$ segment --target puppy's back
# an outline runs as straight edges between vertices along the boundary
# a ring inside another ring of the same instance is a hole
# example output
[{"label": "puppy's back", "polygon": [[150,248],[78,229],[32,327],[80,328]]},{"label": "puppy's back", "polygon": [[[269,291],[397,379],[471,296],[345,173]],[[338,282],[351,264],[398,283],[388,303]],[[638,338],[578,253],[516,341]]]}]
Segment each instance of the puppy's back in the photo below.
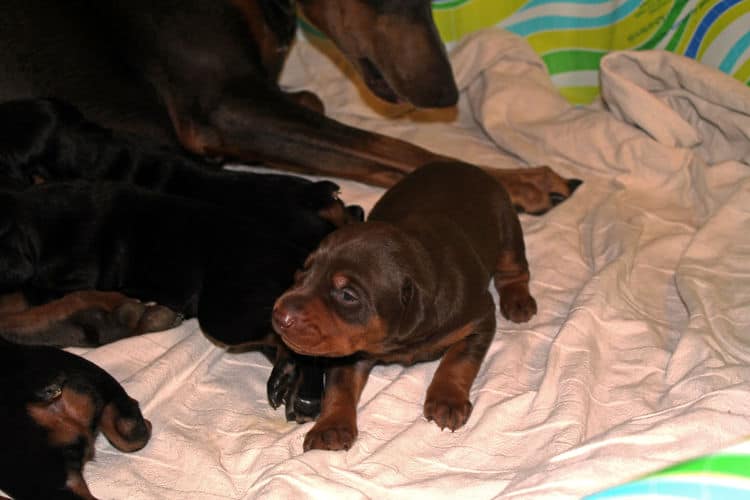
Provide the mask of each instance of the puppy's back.
[{"label": "puppy's back", "polygon": [[495,179],[478,167],[458,162],[428,164],[413,172],[386,192],[371,210],[368,220],[377,220],[389,222],[408,231],[418,226],[420,232],[427,231],[445,234],[444,241],[446,245],[451,244],[453,231],[460,231],[471,243],[486,265],[494,267],[500,247],[500,243],[509,227],[514,225],[507,219],[517,217],[505,190]]},{"label": "puppy's back", "polygon": [[490,203],[511,205],[507,195],[499,183],[480,168],[472,165],[456,162],[445,162],[429,164],[419,168],[388,190],[374,206],[368,219],[396,222],[411,214],[420,213],[440,213],[458,221],[478,216],[481,211],[485,213],[493,208]]}]

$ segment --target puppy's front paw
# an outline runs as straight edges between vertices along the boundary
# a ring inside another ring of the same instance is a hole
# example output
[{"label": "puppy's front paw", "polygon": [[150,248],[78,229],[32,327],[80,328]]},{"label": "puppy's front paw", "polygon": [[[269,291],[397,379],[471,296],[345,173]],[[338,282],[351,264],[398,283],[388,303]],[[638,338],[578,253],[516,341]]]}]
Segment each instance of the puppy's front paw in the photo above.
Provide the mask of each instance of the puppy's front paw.
[{"label": "puppy's front paw", "polygon": [[535,299],[530,295],[526,284],[515,283],[504,286],[500,291],[500,309],[503,316],[507,319],[516,323],[522,323],[530,320],[537,312],[537,307]]},{"label": "puppy's front paw", "polygon": [[439,426],[441,430],[447,428],[454,431],[464,425],[472,412],[473,406],[470,401],[461,395],[457,394],[451,394],[445,393],[428,395],[424,405],[424,415],[429,421],[433,421]]},{"label": "puppy's front paw", "polygon": [[305,437],[303,448],[306,451],[317,449],[324,450],[349,450],[358,434],[356,423],[351,422],[346,419],[341,419],[337,418],[333,419],[330,418],[325,420],[319,420],[307,434]]}]

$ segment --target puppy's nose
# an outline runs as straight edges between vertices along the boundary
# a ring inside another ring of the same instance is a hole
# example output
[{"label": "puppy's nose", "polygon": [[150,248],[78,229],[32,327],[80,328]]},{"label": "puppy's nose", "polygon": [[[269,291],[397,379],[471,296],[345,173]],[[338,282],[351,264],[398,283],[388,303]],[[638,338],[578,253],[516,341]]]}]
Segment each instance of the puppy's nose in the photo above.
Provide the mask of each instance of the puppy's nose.
[{"label": "puppy's nose", "polygon": [[293,315],[289,313],[289,311],[283,308],[276,306],[273,310],[273,316],[272,318],[274,325],[282,329],[286,329],[291,327],[294,323],[295,319]]}]

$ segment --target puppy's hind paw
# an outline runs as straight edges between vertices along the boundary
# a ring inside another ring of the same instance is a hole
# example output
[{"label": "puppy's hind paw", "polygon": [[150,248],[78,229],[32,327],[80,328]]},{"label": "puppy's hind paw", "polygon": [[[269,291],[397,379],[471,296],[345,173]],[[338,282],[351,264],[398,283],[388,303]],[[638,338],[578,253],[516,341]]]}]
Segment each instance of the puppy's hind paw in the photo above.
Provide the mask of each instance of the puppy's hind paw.
[{"label": "puppy's hind paw", "polygon": [[521,323],[529,321],[537,312],[537,305],[535,299],[530,295],[526,284],[516,283],[504,286],[500,291],[500,310],[504,318],[516,323]]}]

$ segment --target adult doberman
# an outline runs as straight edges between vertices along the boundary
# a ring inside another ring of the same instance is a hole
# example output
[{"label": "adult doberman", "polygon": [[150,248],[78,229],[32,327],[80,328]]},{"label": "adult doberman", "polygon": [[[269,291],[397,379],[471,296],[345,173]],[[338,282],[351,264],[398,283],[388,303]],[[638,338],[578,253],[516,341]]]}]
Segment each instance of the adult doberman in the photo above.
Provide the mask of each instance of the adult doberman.
[{"label": "adult doberman", "polygon": [[[399,140],[349,127],[323,116],[320,100],[308,92],[292,94],[283,92],[276,81],[296,32],[298,10],[338,46],[375,94],[388,101],[406,101],[418,107],[445,107],[455,105],[458,94],[446,53],[433,22],[429,0],[179,0],[133,0],[126,2],[111,0],[5,0],[0,7],[0,100],[45,96],[63,99],[79,107],[86,117],[100,125],[180,143],[188,150],[202,156],[257,162],[312,173],[332,175],[388,187],[419,166],[442,159],[439,155]],[[569,196],[578,183],[565,181],[545,166],[541,168],[491,172],[505,187],[517,209],[539,214]]]}]

